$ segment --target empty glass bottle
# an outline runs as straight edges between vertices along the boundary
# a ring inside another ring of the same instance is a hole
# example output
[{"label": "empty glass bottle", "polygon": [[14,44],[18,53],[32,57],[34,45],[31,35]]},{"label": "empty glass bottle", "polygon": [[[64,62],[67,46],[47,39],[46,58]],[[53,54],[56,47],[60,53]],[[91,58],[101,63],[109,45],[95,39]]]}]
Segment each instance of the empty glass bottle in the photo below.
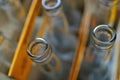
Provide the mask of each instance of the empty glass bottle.
[{"label": "empty glass bottle", "polygon": [[113,60],[113,56],[115,55],[113,51],[114,41],[115,43],[116,38],[116,34],[114,30],[108,25],[98,25],[93,31],[91,35],[91,41],[89,45],[86,49],[85,51],[83,60],[81,65],[79,74],[78,79],[79,80],[116,80],[115,77],[113,79],[113,76],[116,76],[112,74],[114,71],[113,62],[114,64]]},{"label": "empty glass bottle", "polygon": [[[42,0],[42,4],[44,11],[44,18],[45,16],[47,20],[47,24],[48,30],[46,30],[46,33],[44,37],[48,39],[48,40],[51,44],[53,49],[53,51],[57,51],[58,52],[54,52],[58,55],[64,60],[65,59],[67,60],[68,59],[63,57],[65,57],[65,54],[67,56],[71,55],[66,53],[72,52],[73,55],[75,50],[76,44],[76,37],[69,32],[69,25],[65,16],[62,10],[61,1],[62,0]],[[72,41],[72,45],[71,43]]]},{"label": "empty glass bottle", "polygon": [[[64,65],[64,72],[66,73],[63,73],[64,77],[63,75],[62,80],[66,80],[66,76],[68,78],[70,71],[72,63],[72,59],[73,60],[76,47],[77,41],[76,37],[72,34],[70,33],[69,29],[69,25],[65,15],[64,14],[62,9],[62,5],[61,0],[42,0],[42,6],[44,10],[44,14],[43,15],[45,19],[46,17],[47,26],[46,33],[43,35],[45,35],[44,38],[48,38],[47,39],[51,45],[54,53],[60,58],[61,64],[63,67]],[[72,41],[72,45],[71,43]]]},{"label": "empty glass bottle", "polygon": [[39,77],[40,75],[40,80],[61,80],[62,75],[63,77],[62,72],[62,67],[60,62],[56,55],[53,53],[52,52],[51,46],[45,39],[41,38],[34,38],[36,39],[32,40],[28,46],[27,51],[28,55],[32,60],[33,61],[37,63],[38,63],[40,72]]}]

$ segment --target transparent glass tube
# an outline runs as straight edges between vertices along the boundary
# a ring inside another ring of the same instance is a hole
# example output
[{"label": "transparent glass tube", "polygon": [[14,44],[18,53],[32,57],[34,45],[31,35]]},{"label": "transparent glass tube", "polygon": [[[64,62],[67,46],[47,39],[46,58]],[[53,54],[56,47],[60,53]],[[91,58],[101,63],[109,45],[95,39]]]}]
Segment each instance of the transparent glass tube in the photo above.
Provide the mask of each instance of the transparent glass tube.
[{"label": "transparent glass tube", "polygon": [[[114,30],[108,25],[98,25],[92,32],[91,37],[91,41],[88,47],[86,48],[83,60],[81,66],[78,78],[78,80],[113,80],[112,77],[113,76],[115,75],[112,75],[113,69],[112,70],[113,66],[112,68],[114,62],[113,61],[113,56],[114,54],[113,49],[114,43],[116,39],[116,34]],[[116,80],[115,78],[114,80]]]},{"label": "transparent glass tube", "polygon": [[62,67],[60,62],[57,56],[53,53],[50,45],[45,39],[41,38],[36,38],[30,42],[28,46],[27,51],[28,55],[32,60],[33,61],[39,65],[40,66],[40,70],[42,70],[41,74],[43,74],[45,75],[41,77],[41,80],[49,80],[47,79],[52,80],[60,80],[60,76],[62,76],[61,69]]}]

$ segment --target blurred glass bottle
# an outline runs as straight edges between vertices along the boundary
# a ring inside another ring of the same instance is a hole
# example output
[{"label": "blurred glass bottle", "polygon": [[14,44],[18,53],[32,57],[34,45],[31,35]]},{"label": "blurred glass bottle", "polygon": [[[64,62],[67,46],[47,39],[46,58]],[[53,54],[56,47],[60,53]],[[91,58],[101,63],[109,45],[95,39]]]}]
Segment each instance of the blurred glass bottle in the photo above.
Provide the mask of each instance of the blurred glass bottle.
[{"label": "blurred glass bottle", "polygon": [[83,60],[81,65],[79,74],[78,79],[79,80],[117,80],[115,75],[111,74],[114,72],[113,57],[114,54],[113,49],[114,43],[116,39],[116,34],[114,30],[108,25],[98,25],[93,31],[91,35],[91,41],[88,47],[86,48]]},{"label": "blurred glass bottle", "polygon": [[38,64],[39,70],[40,70],[39,79],[42,80],[62,80],[63,72],[61,64],[58,58],[52,51],[51,45],[47,42],[48,41],[42,38],[36,38],[30,42],[28,46],[27,51],[28,55],[32,60],[33,61]]},{"label": "blurred glass bottle", "polygon": [[[47,22],[47,26],[48,30],[46,32],[45,36],[51,44],[54,52],[63,60],[65,61],[72,62],[72,58],[73,58],[76,46],[77,41],[76,37],[69,32],[69,25],[67,21],[66,17],[63,12],[61,4],[61,0],[42,0],[42,4],[44,11],[44,17],[46,18]],[[71,43],[72,41],[72,45]]]},{"label": "blurred glass bottle", "polygon": [[[46,19],[46,24],[47,28],[44,34],[44,38],[48,40],[52,47],[54,53],[60,58],[61,64],[64,68],[64,72],[63,75],[65,75],[61,77],[62,79],[60,80],[66,80],[66,78],[68,78],[72,63],[72,59],[73,60],[76,47],[77,41],[76,36],[74,36],[74,35],[70,33],[69,29],[69,25],[65,15],[64,14],[62,9],[62,5],[61,0],[42,0],[42,6],[44,11],[43,16],[44,19]],[[72,45],[71,43],[72,41]]]},{"label": "blurred glass bottle", "polygon": [[10,67],[10,65],[12,61],[13,55],[14,57],[14,53],[16,46],[16,44],[12,41],[10,40],[6,37],[4,35],[1,31],[0,33],[0,72],[4,72],[2,73],[7,74]]},{"label": "blurred glass bottle", "polygon": [[118,23],[118,18],[117,18],[119,13],[118,12],[119,6],[118,8],[119,4],[118,6],[119,2],[119,0],[97,0],[96,4],[94,5],[96,5],[96,9],[94,10],[93,15],[91,21],[91,27],[92,27],[102,24],[109,24],[110,26],[115,28],[115,27]]},{"label": "blurred glass bottle", "polygon": [[[19,12],[19,10],[20,10],[22,6],[19,1],[20,0],[0,0],[0,19],[1,17],[0,23],[1,27],[0,25],[0,30],[3,32],[6,37],[12,40],[17,42],[19,39],[20,33],[22,29],[23,25],[22,25],[25,18],[25,14],[24,17],[20,14],[22,13],[22,14],[26,13],[24,11],[22,8],[23,11]],[[19,17],[18,18],[17,11],[19,13]]]},{"label": "blurred glass bottle", "polygon": [[12,16],[16,17],[19,21],[23,21],[23,19],[25,19],[26,12],[25,11],[24,6],[23,8],[22,4],[20,0],[0,0],[1,6],[1,8],[7,11],[8,12],[12,11],[10,12],[12,12]]}]

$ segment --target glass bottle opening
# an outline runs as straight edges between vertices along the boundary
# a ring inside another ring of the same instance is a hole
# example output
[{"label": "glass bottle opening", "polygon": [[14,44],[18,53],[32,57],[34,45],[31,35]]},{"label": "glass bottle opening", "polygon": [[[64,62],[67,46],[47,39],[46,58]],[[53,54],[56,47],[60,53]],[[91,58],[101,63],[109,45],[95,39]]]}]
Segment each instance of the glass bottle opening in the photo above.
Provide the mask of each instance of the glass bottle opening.
[{"label": "glass bottle opening", "polygon": [[114,30],[108,25],[100,25],[96,27],[93,31],[93,36],[92,34],[93,38],[94,43],[95,41],[96,46],[99,46],[101,48],[108,48],[112,47],[112,46],[116,39],[116,34]]},{"label": "glass bottle opening", "polygon": [[49,11],[50,10],[54,10],[60,7],[61,3],[61,0],[42,0],[42,5],[44,9]]},{"label": "glass bottle opening", "polygon": [[41,38],[36,38],[30,42],[27,49],[28,56],[34,61],[37,62],[42,63],[49,59],[51,55],[52,52],[51,47],[47,42],[45,39]]}]

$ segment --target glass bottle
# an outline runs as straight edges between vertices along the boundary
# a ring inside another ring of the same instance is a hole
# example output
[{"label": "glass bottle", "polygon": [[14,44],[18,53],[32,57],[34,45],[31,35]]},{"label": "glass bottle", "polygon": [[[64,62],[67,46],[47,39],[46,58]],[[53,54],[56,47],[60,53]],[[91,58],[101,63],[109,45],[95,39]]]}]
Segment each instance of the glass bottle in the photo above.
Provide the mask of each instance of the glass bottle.
[{"label": "glass bottle", "polygon": [[58,58],[52,51],[51,45],[43,38],[36,38],[30,42],[28,46],[27,51],[28,55],[32,60],[33,61],[38,64],[40,72],[39,76],[40,78],[40,80],[61,80],[62,75],[63,76],[61,72],[61,67],[62,67],[60,62]]},{"label": "glass bottle", "polygon": [[[72,35],[69,31],[69,25],[65,16],[63,12],[61,4],[61,0],[42,0],[42,5],[44,9],[44,13],[46,18],[47,18],[47,25],[49,29],[49,30],[45,32],[49,32],[46,35],[48,36],[46,37],[50,42],[52,46],[53,50],[54,53],[55,51],[56,55],[65,63],[62,63],[62,65],[68,65],[67,69],[66,69],[67,71],[65,72],[69,73],[69,69],[71,68],[69,68],[72,63],[72,60],[74,55],[76,44],[77,40],[76,42],[76,37]],[[50,4],[55,4],[53,5],[49,6]],[[69,44],[72,42],[74,44]],[[68,75],[69,74],[65,75],[68,76]],[[70,46],[72,47],[69,47]]]},{"label": "glass bottle", "polygon": [[110,26],[115,28],[115,26],[116,26],[118,22],[117,23],[118,19],[117,17],[118,15],[118,6],[119,0],[97,0],[96,4],[95,2],[95,7],[96,7],[93,12],[93,15],[91,21],[91,27],[92,27],[102,24],[109,24]]},{"label": "glass bottle", "polygon": [[[64,65],[64,69],[65,73],[63,73],[64,77],[62,77],[63,79],[61,80],[66,80],[66,76],[68,78],[70,71],[72,63],[72,59],[73,60],[76,47],[77,41],[76,37],[72,34],[70,33],[69,29],[69,25],[67,21],[66,17],[63,12],[62,7],[62,5],[61,0],[42,0],[42,6],[44,10],[44,15],[43,15],[46,19],[47,23],[47,27],[46,32],[44,35],[44,39],[45,37],[49,42],[51,45],[54,53],[60,58],[61,64],[63,67]],[[72,45],[71,43],[72,41]]]},{"label": "glass bottle", "polygon": [[86,48],[83,59],[80,69],[79,73],[78,80],[117,80],[112,73],[114,72],[113,57],[115,55],[113,51],[113,47],[116,39],[116,34],[114,30],[108,25],[97,25],[99,26],[95,27],[91,34],[91,41],[88,47]]},{"label": "glass bottle", "polygon": [[18,42],[19,38],[22,28],[23,24],[22,26],[23,23],[19,20],[21,19],[18,19],[16,13],[18,9],[19,9],[21,5],[19,3],[18,6],[13,6],[15,2],[20,2],[17,0],[1,0],[0,11],[0,16],[1,14],[0,19],[1,17],[0,23],[1,27],[0,25],[0,31],[2,31],[6,37],[16,42]]},{"label": "glass bottle", "polygon": [[[69,54],[67,55],[67,53],[72,52],[76,51],[75,50],[76,44],[77,40],[76,42],[76,37],[69,32],[69,25],[65,16],[63,12],[61,4],[61,0],[42,0],[42,4],[44,11],[44,17],[46,17],[47,21],[47,29],[45,35],[44,33],[44,37],[48,39],[49,43],[50,42],[53,49],[53,51],[59,51],[54,53],[56,53],[56,54],[60,52],[61,53],[57,55],[61,56],[61,59],[62,57],[64,61],[65,58],[63,56],[65,56],[65,53],[67,57],[69,55],[71,54]],[[69,43],[73,42],[72,43],[72,44]],[[70,46],[72,47],[69,47]]]}]

